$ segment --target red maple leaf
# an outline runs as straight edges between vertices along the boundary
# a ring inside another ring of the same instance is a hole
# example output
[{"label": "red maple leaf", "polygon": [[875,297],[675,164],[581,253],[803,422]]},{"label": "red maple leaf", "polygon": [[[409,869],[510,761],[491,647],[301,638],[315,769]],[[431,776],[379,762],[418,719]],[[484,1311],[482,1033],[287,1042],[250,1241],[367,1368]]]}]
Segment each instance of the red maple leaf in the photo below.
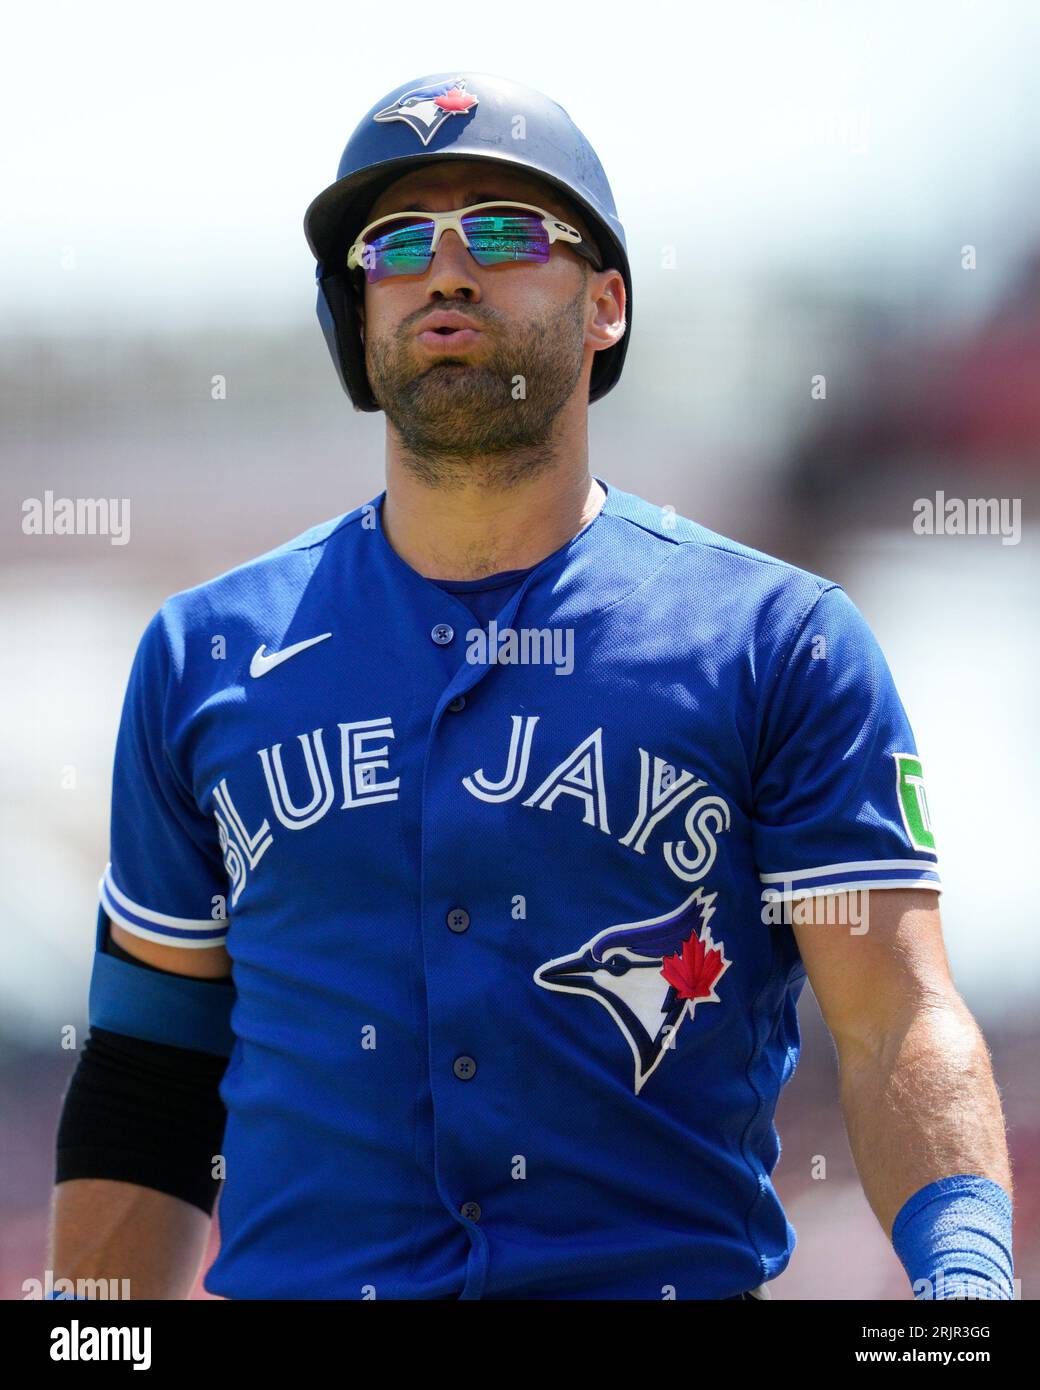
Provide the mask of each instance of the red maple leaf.
[{"label": "red maple leaf", "polygon": [[676,991],[679,997],[696,1001],[710,998],[715,984],[726,967],[721,948],[713,946],[709,951],[698,935],[694,934],[684,942],[681,956],[677,953],[664,958],[661,974]]},{"label": "red maple leaf", "polygon": [[477,98],[457,88],[452,88],[448,92],[438,95],[435,99],[435,104],[449,112],[465,112],[476,102]]}]

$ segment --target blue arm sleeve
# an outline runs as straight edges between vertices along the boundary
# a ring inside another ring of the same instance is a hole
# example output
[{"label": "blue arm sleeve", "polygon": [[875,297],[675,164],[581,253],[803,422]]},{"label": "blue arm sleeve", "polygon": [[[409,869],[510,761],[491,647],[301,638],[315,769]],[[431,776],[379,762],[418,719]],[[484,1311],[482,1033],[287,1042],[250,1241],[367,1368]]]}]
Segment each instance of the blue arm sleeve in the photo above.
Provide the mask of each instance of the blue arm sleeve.
[{"label": "blue arm sleeve", "polygon": [[105,952],[107,923],[103,906],[98,912],[96,944],[89,996],[88,1015],[90,1025],[128,1036],[230,1057],[234,1039],[230,1020],[236,992],[221,981],[193,978],[163,971],[143,969]]},{"label": "blue arm sleeve", "polygon": [[893,1223],[892,1244],[910,1279],[916,1299],[978,1298],[1007,1300],[1013,1298],[1012,1225],[1012,1200],[999,1184],[976,1175],[964,1174],[941,1179],[923,1187],[902,1206]]}]

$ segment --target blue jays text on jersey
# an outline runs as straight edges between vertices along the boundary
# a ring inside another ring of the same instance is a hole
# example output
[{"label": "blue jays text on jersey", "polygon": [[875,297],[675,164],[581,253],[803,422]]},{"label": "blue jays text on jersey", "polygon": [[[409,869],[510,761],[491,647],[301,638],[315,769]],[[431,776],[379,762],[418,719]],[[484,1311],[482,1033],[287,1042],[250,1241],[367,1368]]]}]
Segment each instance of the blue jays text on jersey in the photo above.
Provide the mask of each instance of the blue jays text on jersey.
[{"label": "blue jays text on jersey", "polygon": [[[228,1112],[218,1256],[205,1281],[210,1292],[238,1298],[485,1297],[724,1298],[774,1278],[788,1263],[795,1239],[770,1179],[780,1152],[773,1111],[799,1055],[796,1003],[806,976],[789,923],[762,906],[840,887],[940,887],[915,740],[883,656],[864,619],[840,587],[602,483],[607,501],[586,528],[532,569],[495,578],[471,611],[465,587],[425,579],[398,556],[381,531],[381,497],[201,586],[169,597],[144,632],[130,677],[116,749],[109,865],[102,881],[99,940],[106,915],[140,937],[190,949],[224,941],[234,966],[233,1045],[221,1088]],[[571,634],[565,672],[542,634]],[[474,660],[474,636],[495,620],[499,639]],[[509,660],[501,650],[504,631],[518,635]]]}]

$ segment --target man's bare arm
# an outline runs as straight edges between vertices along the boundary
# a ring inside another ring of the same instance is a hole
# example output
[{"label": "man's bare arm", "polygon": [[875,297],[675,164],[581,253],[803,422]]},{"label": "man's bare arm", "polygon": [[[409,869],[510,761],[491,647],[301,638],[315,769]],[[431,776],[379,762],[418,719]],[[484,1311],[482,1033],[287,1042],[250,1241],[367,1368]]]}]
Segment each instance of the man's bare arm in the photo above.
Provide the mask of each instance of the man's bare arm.
[{"label": "man's bare arm", "polygon": [[207,979],[222,978],[231,974],[231,960],[224,945],[195,949],[164,945],[134,935],[117,924],[109,922],[109,933],[111,940],[128,952],[148,964],[170,972],[196,978]]},{"label": "man's bare arm", "polygon": [[137,1185],[103,1179],[72,1179],[54,1187],[51,1238],[48,1263],[55,1279],[111,1280],[117,1294],[126,1278],[130,1299],[186,1300],[196,1283],[206,1251],[211,1221],[201,1209],[170,1195]]},{"label": "man's bare arm", "polygon": [[798,925],[794,929],[807,974],[837,1048],[842,1106],[854,1159],[869,1203],[888,1236],[902,1205],[919,1189],[944,1177],[968,1173],[988,1178],[1012,1195],[1012,1183],[1002,1110],[984,1037],[950,977],[935,893],[923,890],[875,890],[869,897],[869,929],[861,935],[834,924]]}]

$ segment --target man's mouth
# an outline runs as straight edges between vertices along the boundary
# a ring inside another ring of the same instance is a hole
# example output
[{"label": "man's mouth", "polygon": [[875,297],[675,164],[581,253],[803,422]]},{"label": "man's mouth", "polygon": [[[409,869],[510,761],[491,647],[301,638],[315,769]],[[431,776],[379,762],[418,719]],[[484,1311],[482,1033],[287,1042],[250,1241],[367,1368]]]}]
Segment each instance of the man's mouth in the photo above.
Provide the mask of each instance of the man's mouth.
[{"label": "man's mouth", "polygon": [[481,335],[479,330],[469,328],[455,329],[447,327],[443,327],[422,331],[418,336],[418,341],[433,350],[442,350],[448,348],[454,349],[476,343]]}]

